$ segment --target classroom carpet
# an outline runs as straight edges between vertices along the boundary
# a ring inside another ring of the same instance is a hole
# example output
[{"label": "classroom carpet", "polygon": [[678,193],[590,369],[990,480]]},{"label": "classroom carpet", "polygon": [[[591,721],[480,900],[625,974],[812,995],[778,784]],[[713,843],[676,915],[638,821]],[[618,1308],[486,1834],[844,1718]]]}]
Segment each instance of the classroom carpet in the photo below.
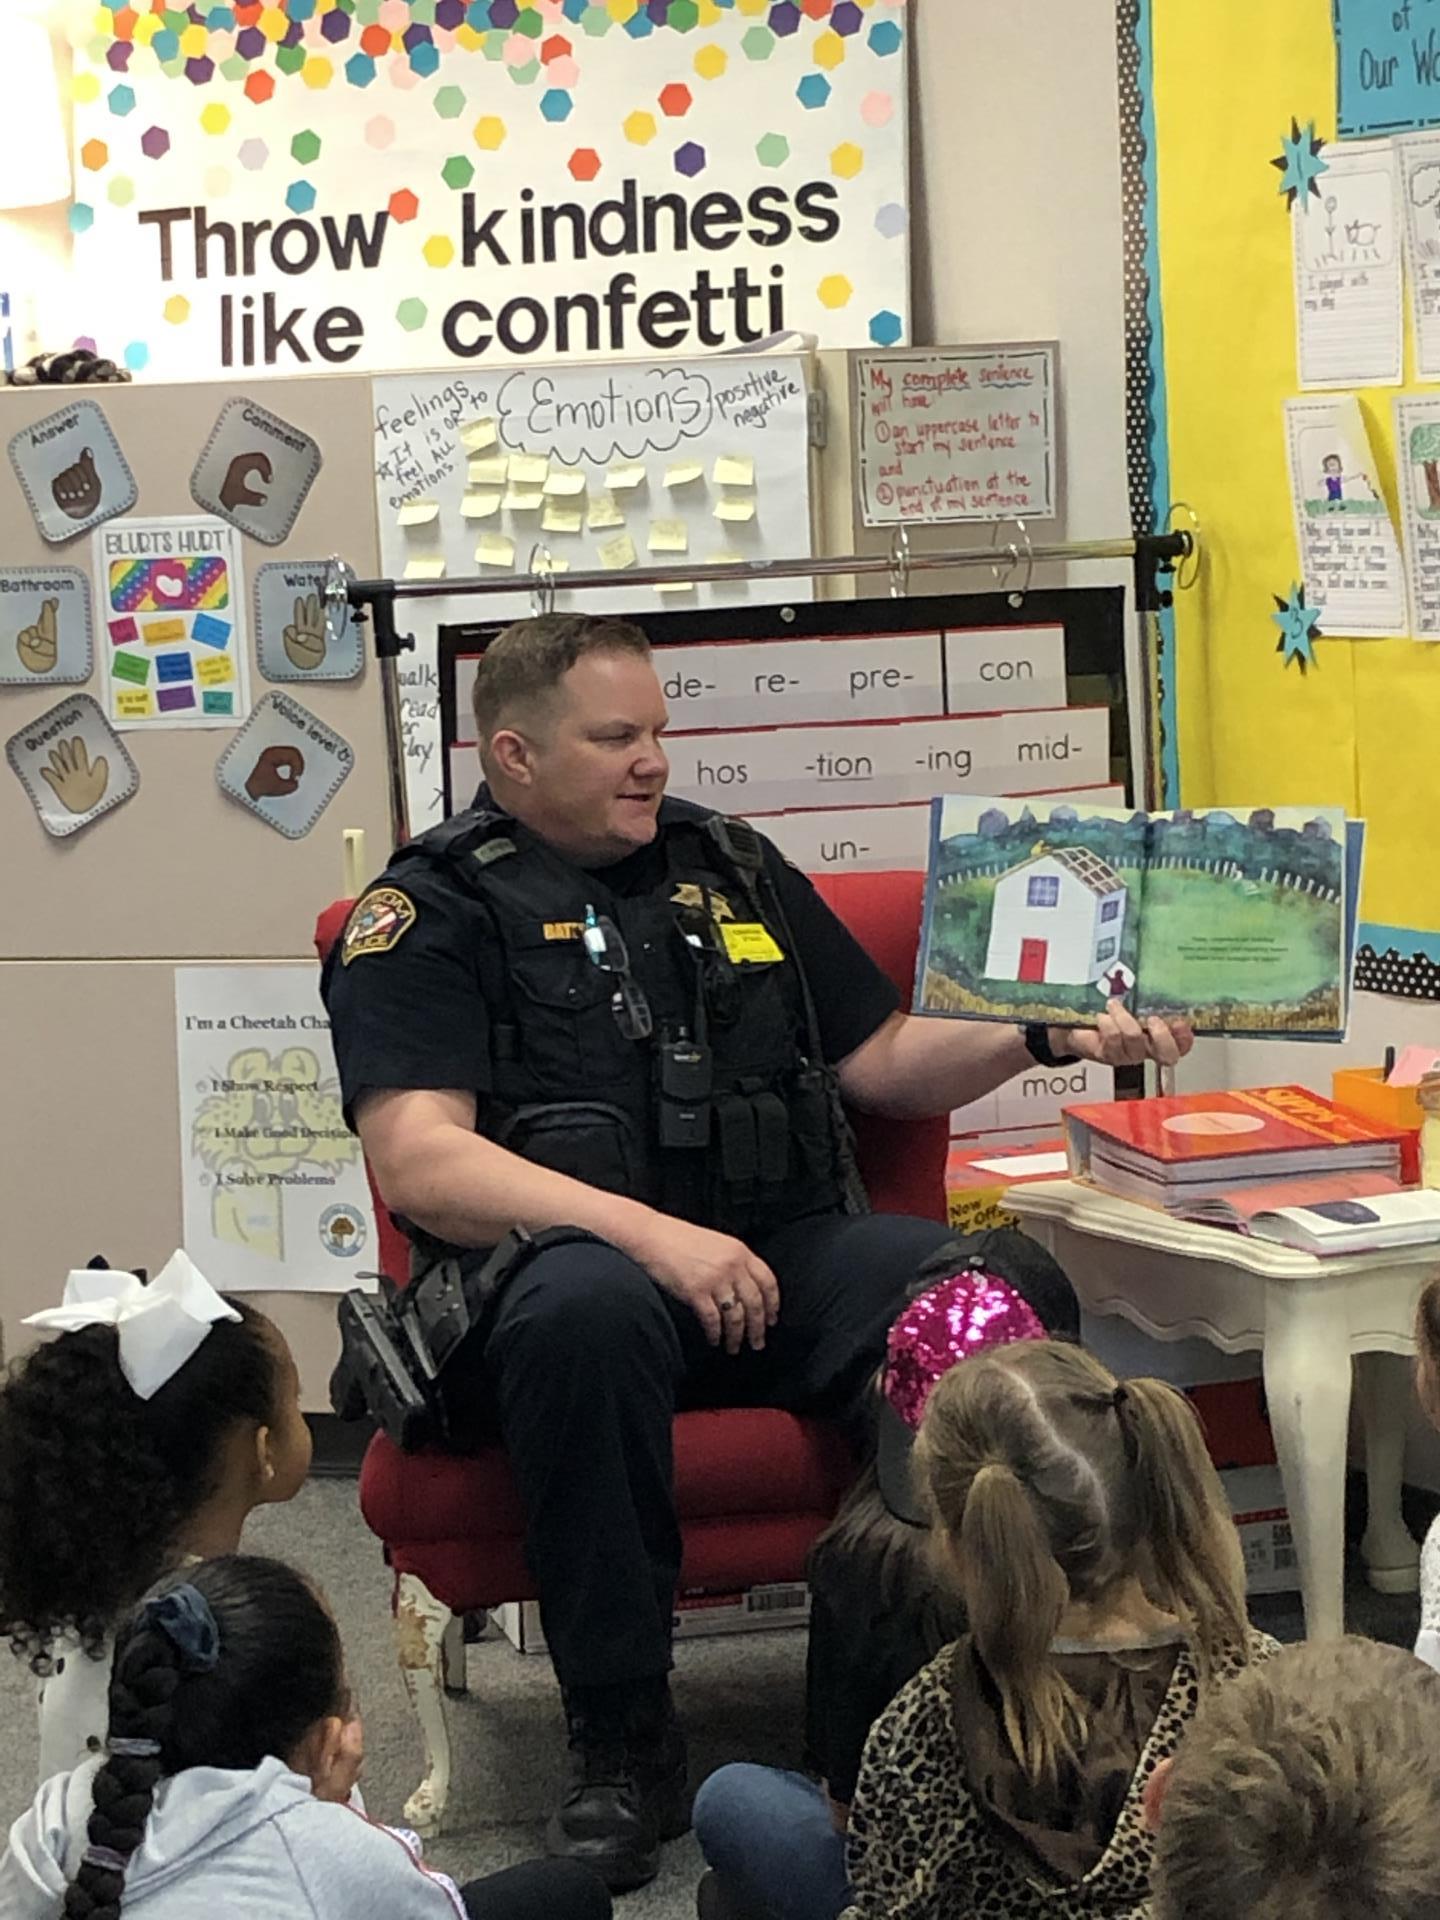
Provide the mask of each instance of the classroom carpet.
[{"label": "classroom carpet", "polygon": [[[494,1630],[468,1650],[468,1696],[449,1704],[456,1763],[448,1831],[426,1850],[433,1863],[462,1880],[533,1856],[541,1850],[543,1824],[561,1777],[564,1727],[548,1660],[515,1652]],[[366,1727],[365,1795],[378,1818],[399,1821],[405,1798],[421,1777],[420,1745],[391,1649],[388,1576],[377,1544],[359,1517],[353,1479],[317,1478],[289,1506],[259,1511],[247,1531],[247,1549],[283,1557],[308,1570],[325,1589],[337,1614]],[[803,1722],[804,1632],[783,1630],[682,1644],[677,1650],[675,1697],[690,1734],[694,1784],[726,1760],[742,1757],[787,1767],[798,1764]],[[7,1827],[33,1793],[36,1747],[28,1677],[18,1663],[0,1653],[0,1809]],[[657,1882],[616,1902],[621,1920],[692,1920],[701,1861],[690,1837],[668,1846]],[[1347,1596],[1350,1629],[1404,1645],[1413,1640],[1418,1616],[1415,1597],[1387,1598],[1369,1592],[1352,1552]],[[1298,1598],[1283,1596],[1254,1602],[1255,1623],[1285,1640],[1301,1637]],[[1418,1532],[1434,1509],[1431,1501],[1409,1515]]]}]

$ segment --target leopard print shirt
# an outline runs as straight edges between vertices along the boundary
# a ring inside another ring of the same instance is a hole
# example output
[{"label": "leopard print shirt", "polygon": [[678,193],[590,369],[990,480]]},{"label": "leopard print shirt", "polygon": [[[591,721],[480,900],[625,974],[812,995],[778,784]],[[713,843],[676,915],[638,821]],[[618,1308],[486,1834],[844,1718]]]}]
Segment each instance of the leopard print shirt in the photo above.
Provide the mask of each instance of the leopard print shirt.
[{"label": "leopard print shirt", "polygon": [[[1201,1684],[1196,1658],[1187,1646],[1181,1652],[1112,1836],[1099,1864],[1079,1881],[1048,1880],[1039,1864],[1005,1843],[969,1790],[954,1722],[949,1674],[953,1648],[947,1648],[908,1684],[871,1731],[849,1824],[848,1857],[854,1899],[841,1920],[1146,1920],[1153,1847],[1141,1807],[1145,1782],[1159,1764],[1173,1755],[1200,1701]],[[1278,1652],[1277,1642],[1252,1629],[1247,1643],[1250,1662]],[[1232,1677],[1245,1664],[1237,1649],[1219,1662],[1217,1679]]]}]

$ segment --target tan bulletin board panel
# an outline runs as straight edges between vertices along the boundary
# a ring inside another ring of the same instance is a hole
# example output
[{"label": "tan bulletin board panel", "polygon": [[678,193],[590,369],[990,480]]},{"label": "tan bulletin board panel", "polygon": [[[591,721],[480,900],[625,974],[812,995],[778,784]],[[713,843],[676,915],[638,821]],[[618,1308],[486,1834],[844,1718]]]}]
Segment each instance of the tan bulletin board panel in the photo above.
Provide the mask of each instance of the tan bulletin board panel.
[{"label": "tan bulletin board panel", "polygon": [[[9,767],[0,767],[0,842],[9,898],[26,906],[0,922],[0,959],[210,958],[299,957],[308,953],[315,913],[340,891],[340,828],[366,827],[374,865],[384,862],[387,830],[379,680],[369,664],[355,681],[285,687],[351,743],[357,757],[352,773],[308,837],[292,843],[223,796],[214,779],[214,765],[232,735],[224,731],[133,732],[125,737],[140,770],[140,791],[124,806],[65,842],[46,836]],[[255,569],[265,560],[344,557],[364,575],[379,569],[373,483],[371,386],[366,378],[335,377],[266,382],[256,395],[268,409],[315,436],[324,462],[287,542],[271,549],[247,538],[242,542],[247,604],[251,602]],[[173,387],[136,385],[83,389],[106,412],[138,483],[137,516],[194,515],[189,476],[223,403],[245,389],[233,384]],[[8,457],[0,455],[0,565],[72,564],[90,573],[91,535],[55,548],[41,540]],[[0,439],[81,396],[74,388],[0,393]],[[74,688],[0,689],[0,736],[7,738]],[[270,689],[255,669],[253,632],[249,647],[252,703]]]}]

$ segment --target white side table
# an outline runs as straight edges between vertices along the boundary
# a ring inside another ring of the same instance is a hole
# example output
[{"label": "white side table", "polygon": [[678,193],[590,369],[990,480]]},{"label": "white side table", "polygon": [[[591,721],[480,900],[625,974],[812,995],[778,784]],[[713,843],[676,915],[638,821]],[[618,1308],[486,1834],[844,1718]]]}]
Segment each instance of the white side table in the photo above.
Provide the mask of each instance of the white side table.
[{"label": "white side table", "polygon": [[1308,1635],[1316,1639],[1343,1633],[1344,1491],[1353,1359],[1365,1431],[1370,1513],[1362,1547],[1372,1586],[1392,1594],[1418,1587],[1418,1549],[1401,1516],[1401,1488],[1415,1311],[1421,1287],[1440,1264],[1440,1249],[1429,1245],[1367,1255],[1321,1259],[1214,1228],[1185,1223],[1069,1180],[1025,1183],[1010,1190],[1005,1204],[1063,1267],[1090,1313],[1122,1317],[1160,1342],[1199,1337],[1228,1353],[1260,1349],[1276,1449],[1293,1525]]}]

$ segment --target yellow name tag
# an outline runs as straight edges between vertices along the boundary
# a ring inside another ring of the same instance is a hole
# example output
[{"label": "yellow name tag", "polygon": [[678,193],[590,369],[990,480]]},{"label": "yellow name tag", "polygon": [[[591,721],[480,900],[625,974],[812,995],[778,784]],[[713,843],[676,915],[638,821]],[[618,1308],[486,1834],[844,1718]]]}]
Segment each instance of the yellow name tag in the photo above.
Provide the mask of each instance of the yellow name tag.
[{"label": "yellow name tag", "polygon": [[583,932],[583,922],[552,922],[544,924],[544,937],[547,942],[568,942],[581,940]]},{"label": "yellow name tag", "polygon": [[782,962],[786,957],[767,928],[761,923],[726,922],[720,925],[719,929],[729,958],[736,964],[772,964]]}]

